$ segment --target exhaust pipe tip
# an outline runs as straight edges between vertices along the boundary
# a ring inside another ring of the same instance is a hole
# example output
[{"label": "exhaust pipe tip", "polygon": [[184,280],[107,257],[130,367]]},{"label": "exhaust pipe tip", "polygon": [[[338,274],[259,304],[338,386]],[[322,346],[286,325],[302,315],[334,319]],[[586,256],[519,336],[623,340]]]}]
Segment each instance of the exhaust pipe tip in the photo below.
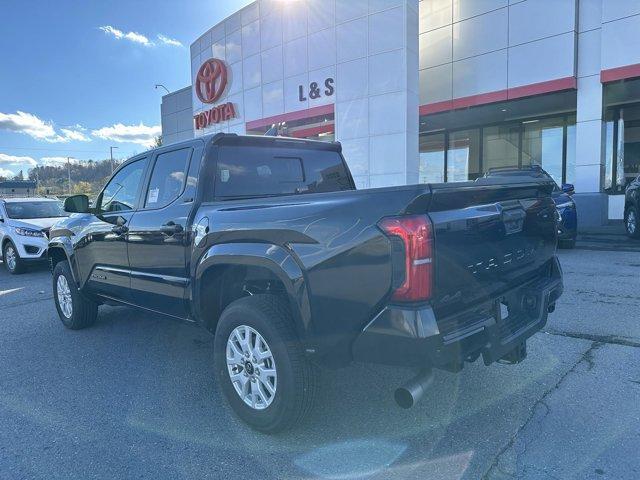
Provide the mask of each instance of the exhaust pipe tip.
[{"label": "exhaust pipe tip", "polygon": [[394,394],[394,398],[396,402],[399,407],[405,409],[409,409],[414,406],[416,401],[410,391],[404,387],[400,387],[395,390]]},{"label": "exhaust pipe tip", "polygon": [[397,404],[400,408],[407,409],[412,408],[422,397],[434,379],[432,373],[429,369],[428,371],[423,372],[402,386],[396,389],[394,393],[394,398]]}]

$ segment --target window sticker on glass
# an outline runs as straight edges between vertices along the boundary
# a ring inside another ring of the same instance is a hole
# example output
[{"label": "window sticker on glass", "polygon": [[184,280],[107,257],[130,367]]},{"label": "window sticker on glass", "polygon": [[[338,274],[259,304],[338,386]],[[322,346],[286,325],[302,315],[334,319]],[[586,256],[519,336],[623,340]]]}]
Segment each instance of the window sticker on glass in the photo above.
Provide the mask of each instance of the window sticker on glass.
[{"label": "window sticker on glass", "polygon": [[265,165],[262,165],[257,167],[257,172],[260,177],[266,177],[271,176],[272,172],[269,166]]},{"label": "window sticker on glass", "polygon": [[220,173],[220,177],[221,181],[225,183],[229,180],[230,176],[230,170],[226,169],[221,169]]},{"label": "window sticker on glass", "polygon": [[149,191],[147,203],[150,204],[157,203],[159,195],[159,188],[155,188],[150,190]]}]

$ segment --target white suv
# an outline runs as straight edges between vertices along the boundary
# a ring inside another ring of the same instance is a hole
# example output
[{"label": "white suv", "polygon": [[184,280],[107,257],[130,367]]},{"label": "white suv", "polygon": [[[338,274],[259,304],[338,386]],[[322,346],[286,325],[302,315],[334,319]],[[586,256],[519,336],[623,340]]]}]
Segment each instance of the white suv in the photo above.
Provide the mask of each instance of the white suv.
[{"label": "white suv", "polygon": [[0,198],[0,249],[5,266],[9,273],[14,274],[22,273],[26,262],[33,261],[46,260],[47,256],[48,231],[60,218],[68,216],[59,200],[48,198]]}]

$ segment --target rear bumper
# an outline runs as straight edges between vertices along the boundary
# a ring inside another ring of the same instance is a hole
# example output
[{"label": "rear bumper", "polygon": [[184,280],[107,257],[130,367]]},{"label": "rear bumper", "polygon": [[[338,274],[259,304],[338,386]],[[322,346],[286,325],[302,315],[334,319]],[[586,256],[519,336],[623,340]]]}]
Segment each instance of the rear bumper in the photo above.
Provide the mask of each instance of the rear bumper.
[{"label": "rear bumper", "polygon": [[480,305],[447,318],[438,319],[430,306],[414,309],[389,306],[380,312],[363,330],[353,344],[352,352],[354,360],[392,365],[440,368],[450,370],[459,370],[465,360],[474,360],[482,354],[484,362],[488,365],[502,358],[546,325],[548,312],[563,292],[562,272],[558,260],[554,257],[549,266],[547,276],[533,280],[510,290]]}]

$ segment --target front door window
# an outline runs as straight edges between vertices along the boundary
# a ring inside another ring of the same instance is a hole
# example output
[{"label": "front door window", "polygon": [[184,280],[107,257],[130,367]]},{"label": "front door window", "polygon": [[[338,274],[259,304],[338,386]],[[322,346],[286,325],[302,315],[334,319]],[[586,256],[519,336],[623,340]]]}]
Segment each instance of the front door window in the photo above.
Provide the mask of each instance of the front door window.
[{"label": "front door window", "polygon": [[115,176],[111,179],[103,191],[98,202],[98,206],[100,213],[122,212],[132,210],[135,208],[136,201],[145,168],[145,159],[141,159],[127,165],[117,172]]}]

